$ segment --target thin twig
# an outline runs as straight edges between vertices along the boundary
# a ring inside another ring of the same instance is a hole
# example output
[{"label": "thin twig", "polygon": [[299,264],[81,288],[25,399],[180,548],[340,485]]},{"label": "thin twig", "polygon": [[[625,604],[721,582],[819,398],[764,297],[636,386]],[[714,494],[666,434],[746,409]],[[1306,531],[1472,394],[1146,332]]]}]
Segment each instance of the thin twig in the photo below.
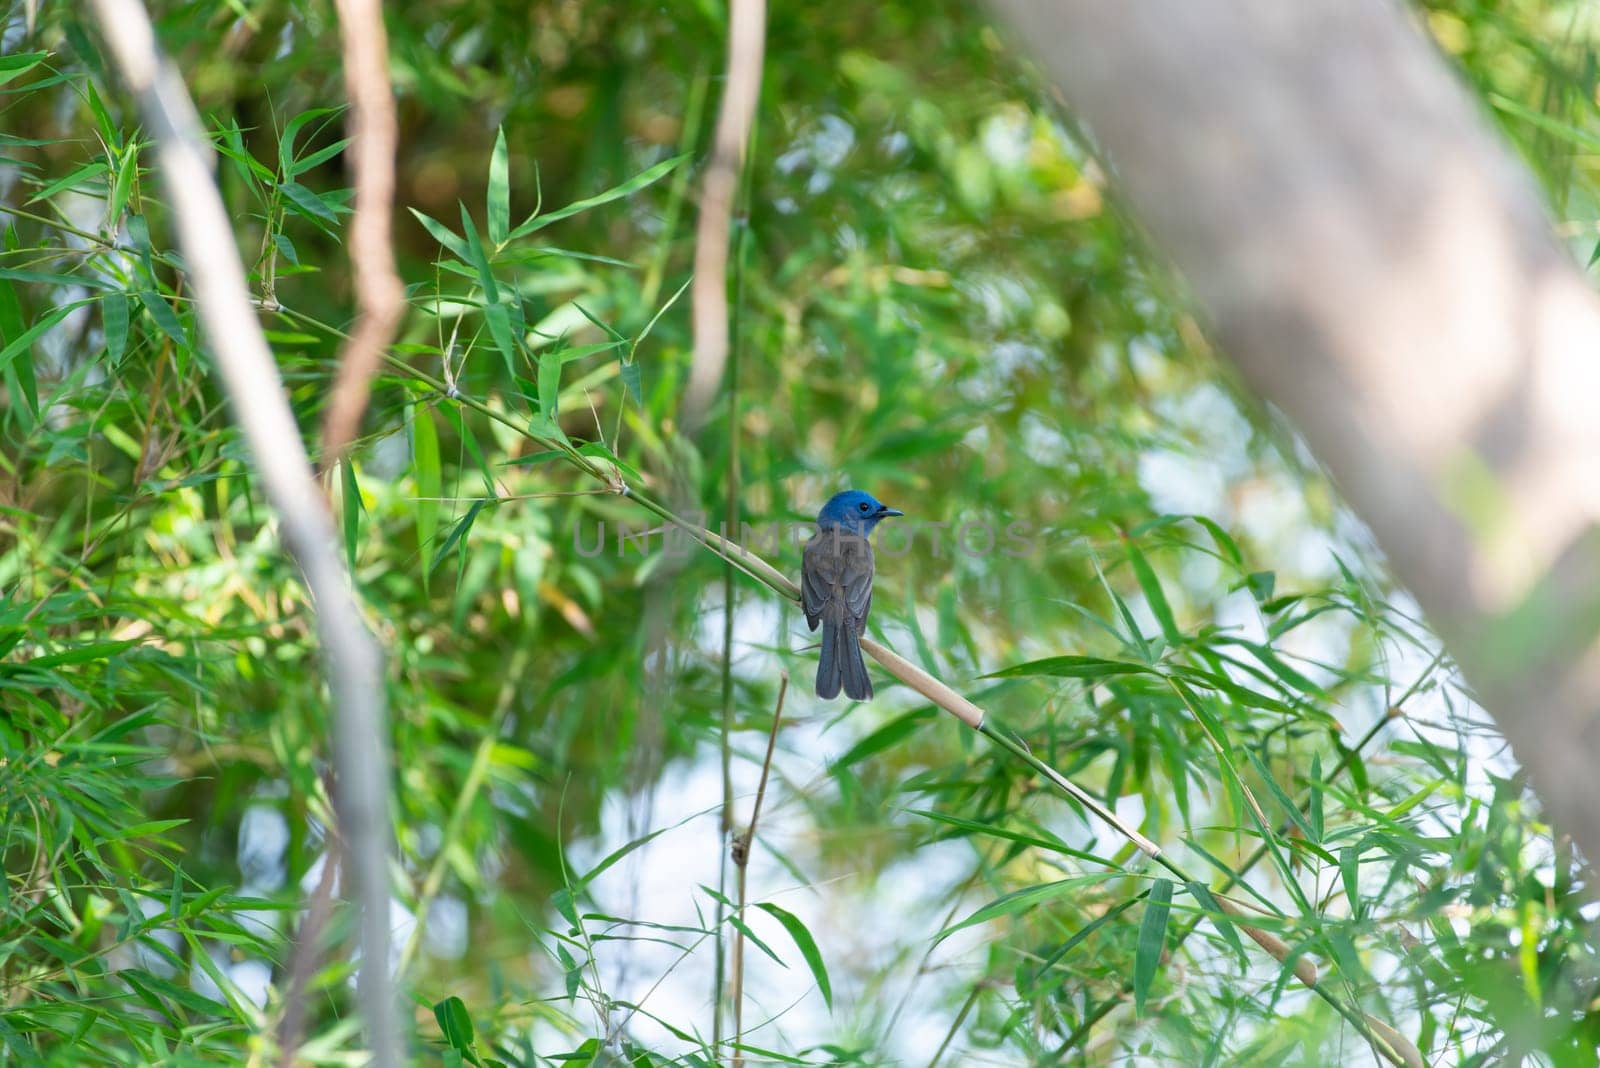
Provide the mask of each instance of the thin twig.
[{"label": "thin twig", "polygon": [[764,58],[766,19],[766,0],[731,0],[728,37],[728,71],[710,158],[706,169],[697,229],[692,298],[693,362],[681,410],[681,425],[692,434],[708,411],[727,361],[729,349],[727,270],[733,202],[759,100]]},{"label": "thin twig", "polygon": [[743,955],[745,937],[742,929],[747,905],[746,887],[749,856],[756,838],[757,827],[767,785],[789,680],[788,671],[781,671],[780,684],[758,787],[753,806],[749,827],[734,838],[731,855],[737,869],[737,913],[742,927],[736,931],[732,962],[732,997],[734,1009],[733,1068],[743,1068],[743,1056],[741,1045],[743,1034]]},{"label": "thin twig", "polygon": [[354,187],[354,214],[347,243],[353,270],[358,317],[354,331],[343,348],[337,376],[323,422],[321,462],[324,470],[331,469],[357,434],[383,350],[390,344],[405,312],[404,287],[396,271],[391,231],[395,182],[394,167],[398,134],[396,112],[387,64],[387,43],[381,0],[336,0],[343,52],[346,90],[349,101],[350,161]]},{"label": "thin twig", "polygon": [[[721,727],[719,741],[723,794],[723,809],[720,827],[718,886],[719,895],[725,894],[729,840],[733,827],[732,743],[734,703],[732,664],[734,615],[736,607],[735,567],[726,560],[723,567],[723,623],[721,677]],[[727,398],[729,444],[725,471],[726,501],[723,523],[726,530],[738,530],[740,525],[739,499],[740,485],[739,379],[743,342],[740,319],[743,307],[744,253],[749,227],[740,230],[734,265],[736,297],[733,308],[732,337],[732,357]],[[717,951],[714,979],[714,1044],[720,1041],[720,1011],[724,981],[722,947],[722,902],[717,901]],[[743,190],[744,206],[748,210],[749,186],[747,182]],[[735,990],[736,1020],[742,1012]],[[741,868],[740,879],[742,901],[743,872]],[[742,937],[738,949],[742,954]]]},{"label": "thin twig", "polygon": [[313,473],[274,361],[249,298],[244,268],[233,240],[233,227],[211,173],[209,143],[181,77],[161,56],[149,16],[140,0],[93,0],[104,43],[138,105],[156,144],[157,162],[172,208],[171,217],[213,358],[267,496],[280,518],[284,546],[301,568],[315,604],[325,670],[332,695],[334,742],[341,836],[349,848],[351,883],[361,907],[361,963],[358,993],[376,1068],[397,1068],[402,1062],[401,1024],[388,972],[389,924],[388,864],[391,853],[388,737],[381,652],[364,624],[342,563],[333,519]]}]

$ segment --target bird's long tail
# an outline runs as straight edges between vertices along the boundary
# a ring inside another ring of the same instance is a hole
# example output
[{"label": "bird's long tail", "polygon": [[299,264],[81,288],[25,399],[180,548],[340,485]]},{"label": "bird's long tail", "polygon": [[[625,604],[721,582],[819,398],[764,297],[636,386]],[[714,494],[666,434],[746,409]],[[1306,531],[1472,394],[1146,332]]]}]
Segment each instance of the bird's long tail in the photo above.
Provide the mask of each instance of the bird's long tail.
[{"label": "bird's long tail", "polygon": [[851,700],[866,700],[872,697],[872,689],[854,628],[848,624],[825,619],[816,682],[816,693],[821,699],[833,699],[842,689]]}]

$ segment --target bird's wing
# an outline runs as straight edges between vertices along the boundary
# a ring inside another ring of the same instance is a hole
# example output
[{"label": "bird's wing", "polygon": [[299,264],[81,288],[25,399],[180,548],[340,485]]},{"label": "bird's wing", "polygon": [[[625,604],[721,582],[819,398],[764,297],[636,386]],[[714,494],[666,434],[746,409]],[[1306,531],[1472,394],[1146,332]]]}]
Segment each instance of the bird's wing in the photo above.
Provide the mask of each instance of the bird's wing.
[{"label": "bird's wing", "polygon": [[866,617],[870,609],[874,571],[874,558],[870,543],[865,537],[852,536],[846,538],[841,554],[843,561],[837,588],[843,601],[847,616],[852,623],[857,637],[864,633]]},{"label": "bird's wing", "polygon": [[810,629],[816,630],[831,591],[831,580],[823,574],[833,570],[823,562],[825,551],[820,537],[815,537],[806,544],[803,553],[802,578],[801,588],[803,609]]}]

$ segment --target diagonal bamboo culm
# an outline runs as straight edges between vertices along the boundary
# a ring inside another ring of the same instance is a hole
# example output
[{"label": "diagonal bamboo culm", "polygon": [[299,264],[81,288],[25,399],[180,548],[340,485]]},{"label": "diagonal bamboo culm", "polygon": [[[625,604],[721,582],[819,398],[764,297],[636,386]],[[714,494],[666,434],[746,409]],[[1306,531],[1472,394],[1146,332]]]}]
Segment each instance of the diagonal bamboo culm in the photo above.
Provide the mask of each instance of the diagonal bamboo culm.
[{"label": "diagonal bamboo culm", "polygon": [[[1063,795],[1075,801],[1126,838],[1186,887],[1196,881],[1154,842],[1124,822],[1094,797],[1030,752],[1025,745],[1003,730],[986,712],[935,677],[874,640],[863,637],[860,646],[890,674],[1034,770]],[[545,449],[563,454],[573,465],[668,524],[680,530],[742,572],[792,602],[799,602],[799,587],[767,561],[725,537],[684,520],[642,490],[629,486],[618,471],[606,469],[604,461],[581,453],[569,442],[533,434],[523,423],[474,398],[468,397],[392,355],[384,357],[396,371],[522,434]],[[1414,1045],[1390,1025],[1368,1015],[1329,988],[1310,961],[1300,957],[1291,966],[1296,977],[1350,1023],[1386,1061],[1400,1068],[1424,1068],[1425,1063]],[[1206,910],[1213,922],[1230,923],[1281,963],[1289,963],[1291,947],[1272,933],[1245,922],[1243,911],[1219,896],[1219,910]]]}]

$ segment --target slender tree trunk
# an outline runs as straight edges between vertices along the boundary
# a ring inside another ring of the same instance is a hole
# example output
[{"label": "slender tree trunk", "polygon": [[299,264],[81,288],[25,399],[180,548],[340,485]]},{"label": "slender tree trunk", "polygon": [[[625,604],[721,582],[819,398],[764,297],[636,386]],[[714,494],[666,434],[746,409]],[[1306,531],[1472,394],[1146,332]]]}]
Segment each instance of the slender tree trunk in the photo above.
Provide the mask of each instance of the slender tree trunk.
[{"label": "slender tree trunk", "polygon": [[1406,12],[1387,0],[992,0],[1019,40],[1034,52],[1091,132],[1129,206],[1187,279],[1225,352],[1259,394],[1291,416],[1388,554],[1395,576],[1414,593],[1525,766],[1558,827],[1600,859],[1600,644],[1600,301],[1553,237],[1536,190]]}]

